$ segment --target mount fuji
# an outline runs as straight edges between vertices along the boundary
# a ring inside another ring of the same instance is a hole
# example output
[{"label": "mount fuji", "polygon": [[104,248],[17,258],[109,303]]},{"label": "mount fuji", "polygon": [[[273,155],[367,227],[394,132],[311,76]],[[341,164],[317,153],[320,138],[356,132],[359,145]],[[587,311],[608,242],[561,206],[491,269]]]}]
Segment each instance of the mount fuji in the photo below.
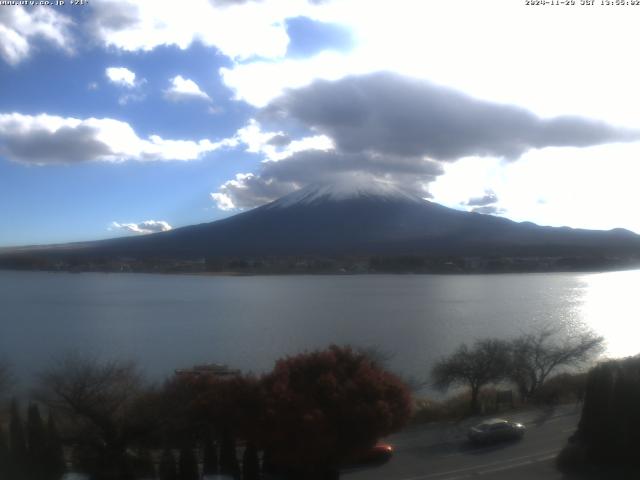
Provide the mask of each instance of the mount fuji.
[{"label": "mount fuji", "polygon": [[190,260],[201,258],[267,258],[301,256],[419,256],[436,257],[451,256],[518,257],[552,256],[640,256],[640,236],[623,229],[604,231],[539,226],[529,222],[518,223],[504,218],[455,210],[407,193],[392,185],[378,182],[358,186],[334,184],[311,185],[263,206],[220,220],[148,235],[82,243],[14,249],[0,253],[0,257],[27,253],[32,256],[58,257],[79,256],[86,259],[111,258]]}]

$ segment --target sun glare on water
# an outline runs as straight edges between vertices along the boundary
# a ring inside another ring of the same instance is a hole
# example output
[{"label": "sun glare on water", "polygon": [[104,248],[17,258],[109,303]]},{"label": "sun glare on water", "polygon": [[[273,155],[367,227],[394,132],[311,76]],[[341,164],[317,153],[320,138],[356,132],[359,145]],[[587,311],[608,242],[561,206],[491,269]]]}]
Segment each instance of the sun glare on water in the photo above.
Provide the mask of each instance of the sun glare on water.
[{"label": "sun glare on water", "polygon": [[614,358],[632,356],[640,353],[640,346],[638,340],[638,334],[640,330],[640,307],[638,287],[640,283],[640,270],[616,272],[583,275],[580,279],[585,283],[583,300],[579,310],[580,316],[584,323],[606,338],[606,356]]}]

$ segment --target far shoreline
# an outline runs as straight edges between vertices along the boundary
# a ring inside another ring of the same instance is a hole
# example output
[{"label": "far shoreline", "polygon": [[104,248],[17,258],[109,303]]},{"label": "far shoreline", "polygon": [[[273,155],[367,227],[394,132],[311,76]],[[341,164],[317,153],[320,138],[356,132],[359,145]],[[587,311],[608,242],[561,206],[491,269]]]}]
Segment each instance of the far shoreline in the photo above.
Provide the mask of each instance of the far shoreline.
[{"label": "far shoreline", "polygon": [[176,276],[219,277],[274,277],[297,276],[378,276],[386,275],[401,276],[426,276],[433,275],[441,276],[508,275],[537,274],[595,274],[620,272],[640,270],[640,264],[623,266],[613,266],[609,268],[560,269],[514,270],[478,270],[440,271],[326,271],[319,272],[307,271],[178,271],[152,270],[132,270],[120,271],[96,269],[81,269],[77,270],[65,269],[33,269],[0,267],[1,272],[31,272],[77,274],[91,273],[114,274],[138,274]]}]

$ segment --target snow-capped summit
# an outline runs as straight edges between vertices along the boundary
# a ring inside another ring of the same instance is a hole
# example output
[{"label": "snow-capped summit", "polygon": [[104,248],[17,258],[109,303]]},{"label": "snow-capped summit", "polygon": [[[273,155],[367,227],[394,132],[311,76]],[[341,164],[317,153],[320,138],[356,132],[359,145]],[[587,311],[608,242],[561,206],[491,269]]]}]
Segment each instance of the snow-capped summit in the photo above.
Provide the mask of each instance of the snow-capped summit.
[{"label": "snow-capped summit", "polygon": [[359,198],[364,198],[395,201],[399,200],[417,203],[425,202],[421,197],[408,193],[392,183],[374,179],[357,179],[349,178],[348,180],[336,181],[329,183],[317,183],[306,186],[269,204],[267,208],[285,208],[297,205],[310,205],[328,201],[335,202]]}]

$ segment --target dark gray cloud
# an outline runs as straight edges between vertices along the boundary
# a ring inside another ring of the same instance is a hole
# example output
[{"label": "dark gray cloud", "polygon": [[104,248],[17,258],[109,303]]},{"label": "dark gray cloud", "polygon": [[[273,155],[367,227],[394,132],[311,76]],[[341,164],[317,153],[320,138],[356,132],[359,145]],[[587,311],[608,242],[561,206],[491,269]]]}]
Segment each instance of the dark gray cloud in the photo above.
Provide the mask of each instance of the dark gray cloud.
[{"label": "dark gray cloud", "polygon": [[284,134],[279,134],[275,135],[267,141],[267,144],[270,145],[277,147],[284,147],[290,144],[292,140],[291,139],[288,135]]},{"label": "dark gray cloud", "polygon": [[365,177],[372,181],[379,179],[401,186],[404,191],[424,197],[429,195],[422,187],[444,172],[440,164],[426,159],[366,153],[349,154],[332,151],[307,150],[293,155],[283,160],[263,162],[258,174],[240,175],[235,179],[225,183],[219,190],[218,195],[213,197],[221,207],[230,201],[237,208],[251,208],[269,202],[308,184],[319,183],[331,183],[339,178],[343,183],[351,177],[361,183]]},{"label": "dark gray cloud", "polygon": [[272,178],[266,178],[259,175],[249,174],[238,174],[234,180],[227,181],[219,188],[218,192],[211,193],[211,197],[216,203],[218,207],[223,210],[252,208],[272,201],[296,190],[301,187],[294,182],[282,181]]},{"label": "dark gray cloud", "polygon": [[302,183],[326,182],[336,175],[361,172],[375,176],[398,175],[424,179],[433,179],[443,173],[441,165],[429,160],[413,158],[375,155],[366,153],[349,154],[333,151],[307,150],[293,155],[284,160],[263,163],[260,175],[265,178]]},{"label": "dark gray cloud", "polygon": [[147,161],[170,160],[194,160],[204,154],[218,149],[238,145],[235,138],[212,142],[206,138],[198,141],[164,139],[157,135],[152,135],[147,139],[139,138],[129,123],[107,118],[98,119],[92,118],[83,120],[42,114],[37,116],[24,115],[15,112],[10,114],[0,113],[0,156],[21,163],[38,165],[97,161],[118,162],[130,160]]},{"label": "dark gray cloud", "polygon": [[117,3],[111,2],[92,2],[90,7],[92,10],[92,21],[87,25],[91,31],[99,30],[102,31],[117,31],[126,29],[132,27],[140,22],[140,12],[138,7],[134,3],[126,2],[121,2]]},{"label": "dark gray cloud", "polygon": [[[308,184],[352,177],[359,182],[364,178],[378,179],[390,182],[410,193],[426,196],[425,187],[443,172],[442,162],[451,161],[467,156],[493,156],[514,160],[530,149],[557,146],[583,147],[611,142],[624,142],[640,140],[640,131],[615,127],[600,121],[574,116],[565,116],[543,119],[522,108],[479,100],[457,91],[423,81],[385,72],[379,72],[335,81],[318,80],[306,87],[288,90],[259,112],[259,120],[273,128],[298,129],[302,127],[331,138],[335,146],[334,151],[311,150],[297,153],[283,160],[263,162],[258,172],[239,176],[223,185],[213,198],[221,205],[248,208],[261,204]],[[465,203],[477,213],[494,214],[504,211],[495,205],[498,199],[494,192],[488,191],[482,197],[470,199]]]},{"label": "dark gray cloud", "polygon": [[413,157],[428,156],[437,160],[450,161],[467,156],[495,156],[513,160],[532,148],[569,146],[583,147],[605,143],[634,141],[640,139],[640,131],[615,127],[600,121],[574,116],[565,116],[543,119],[522,108],[475,99],[460,92],[424,81],[385,72],[353,76],[336,81],[319,80],[306,87],[288,91],[261,111],[261,120],[271,122],[299,122],[314,131],[328,135],[335,141],[338,150],[348,153],[375,152],[380,154]]},{"label": "dark gray cloud", "polygon": [[492,191],[488,189],[483,196],[479,197],[474,197],[467,200],[464,204],[468,206],[484,206],[492,204],[497,202],[498,198],[496,194]]},{"label": "dark gray cloud", "polygon": [[0,135],[2,141],[1,148],[3,155],[13,160],[25,163],[43,164],[58,163],[75,163],[106,156],[112,153],[110,147],[97,139],[97,128],[81,125],[76,127],[64,126],[53,132],[43,128],[37,128],[27,131],[15,131],[10,135]]},{"label": "dark gray cloud", "polygon": [[489,206],[484,206],[473,208],[471,211],[474,213],[490,215],[494,215],[498,214],[505,213],[505,210],[496,206],[492,205],[487,205]]}]

